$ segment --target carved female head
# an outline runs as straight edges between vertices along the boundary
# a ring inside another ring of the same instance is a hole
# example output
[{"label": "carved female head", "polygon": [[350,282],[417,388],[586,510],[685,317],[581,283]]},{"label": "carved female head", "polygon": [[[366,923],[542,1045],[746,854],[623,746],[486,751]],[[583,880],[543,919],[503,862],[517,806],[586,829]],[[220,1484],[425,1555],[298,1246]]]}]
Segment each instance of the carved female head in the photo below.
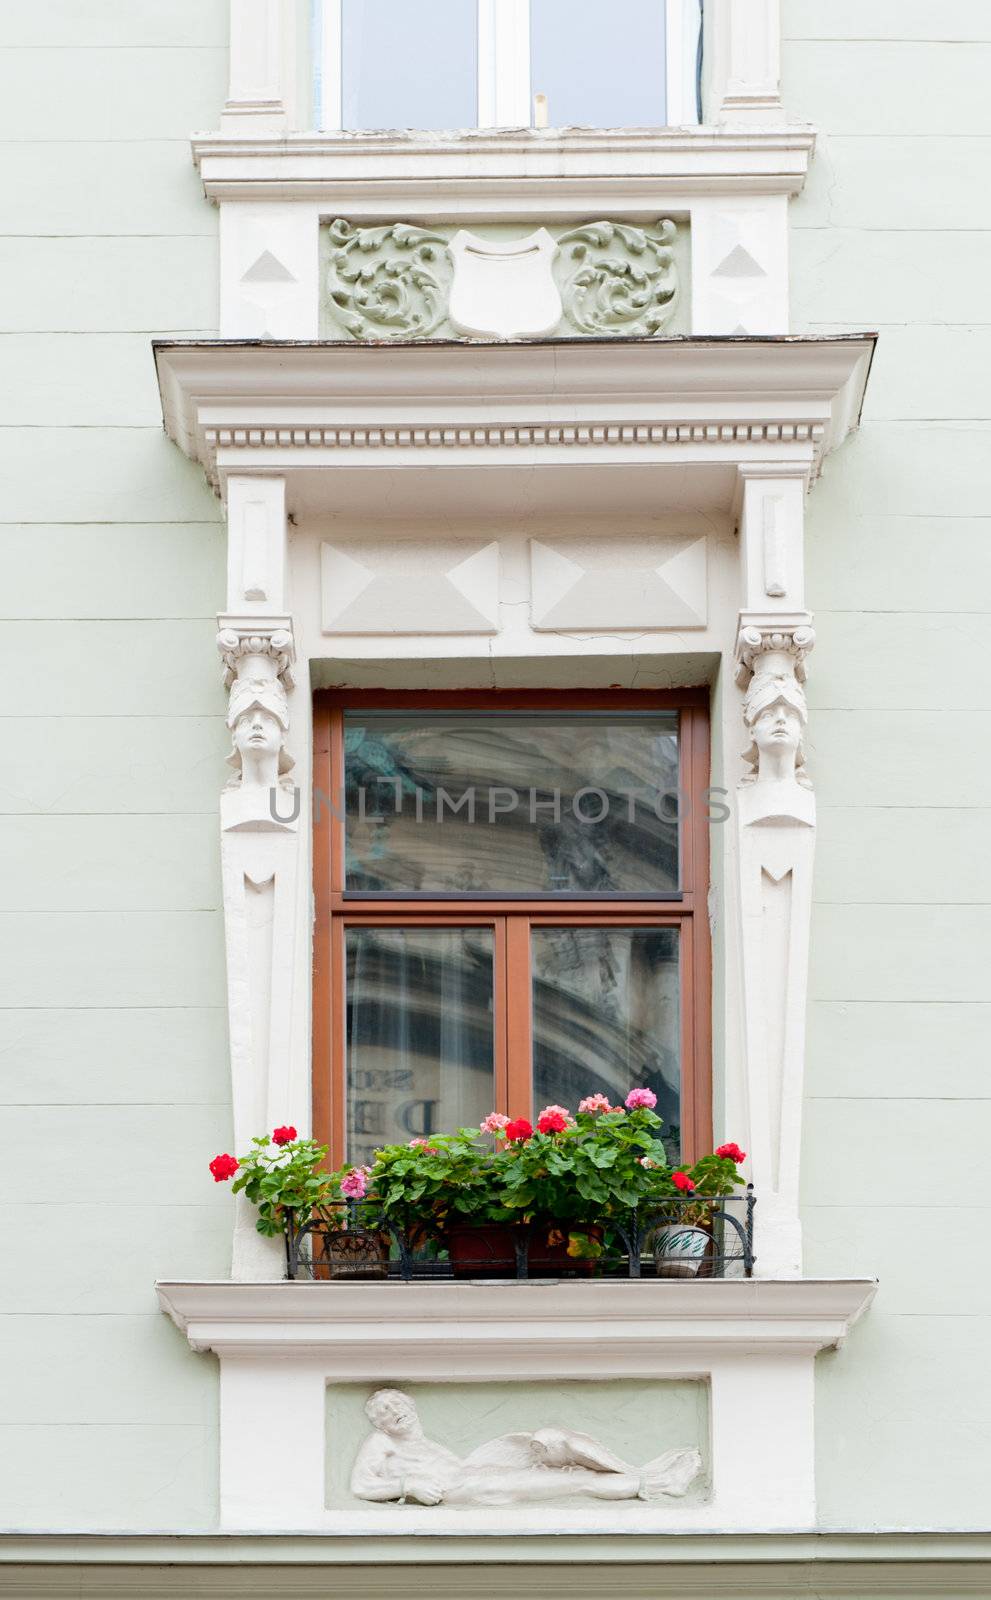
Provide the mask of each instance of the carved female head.
[{"label": "carved female head", "polygon": [[295,763],[285,748],[285,738],[289,725],[288,710],[284,691],[277,679],[245,678],[236,680],[231,689],[226,726],[232,731],[232,751],[226,760],[243,777],[246,762],[260,770],[270,765],[274,776],[280,777],[289,771]]},{"label": "carved female head", "polygon": [[808,719],[806,699],[801,686],[792,674],[755,674],[744,700],[744,718],[751,735],[751,743],[744,756],[754,769],[746,781],[761,781],[762,763],[780,777],[784,768],[790,769],[787,774],[805,787],[812,787],[804,768],[803,738]]}]

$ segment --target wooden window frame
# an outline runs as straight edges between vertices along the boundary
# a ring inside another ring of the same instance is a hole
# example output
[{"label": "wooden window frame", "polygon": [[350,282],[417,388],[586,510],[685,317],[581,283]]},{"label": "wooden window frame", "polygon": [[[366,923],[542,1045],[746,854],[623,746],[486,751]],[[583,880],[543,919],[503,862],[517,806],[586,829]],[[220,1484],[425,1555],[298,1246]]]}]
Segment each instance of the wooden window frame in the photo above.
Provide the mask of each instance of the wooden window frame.
[{"label": "wooden window frame", "polygon": [[[710,942],[708,916],[708,811],[704,797],[710,780],[708,690],[679,691],[471,692],[318,691],[314,698],[314,925],[312,1068],[314,1138],[328,1145],[333,1166],[345,1161],[345,932],[350,927],[492,927],[494,940],[494,1053],[496,1106],[511,1116],[531,1116],[530,928],[576,926],[676,926],[680,931],[682,1154],[692,1161],[712,1147]],[[681,832],[681,891],[674,899],[541,898],[387,899],[352,898],[344,893],[344,822],[325,801],[343,790],[345,711],[372,709],[405,712],[433,710],[679,712],[679,787],[690,799]]]}]

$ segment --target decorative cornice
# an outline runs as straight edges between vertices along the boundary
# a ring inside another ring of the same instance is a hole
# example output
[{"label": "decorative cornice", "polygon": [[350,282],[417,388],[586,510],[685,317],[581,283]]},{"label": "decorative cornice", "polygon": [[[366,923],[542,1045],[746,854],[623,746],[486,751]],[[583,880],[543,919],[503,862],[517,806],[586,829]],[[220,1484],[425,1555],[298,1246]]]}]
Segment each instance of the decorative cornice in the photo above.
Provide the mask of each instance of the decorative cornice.
[{"label": "decorative cornice", "polygon": [[287,472],[296,464],[331,466],[344,453],[388,450],[395,465],[406,452],[433,464],[472,462],[471,450],[488,456],[536,447],[577,459],[625,461],[630,446],[649,459],[684,462],[738,463],[760,451],[762,460],[786,459],[813,478],[824,456],[856,425],[874,343],[873,335],[818,338],[594,338],[530,341],[432,341],[391,343],[263,341],[158,342],[155,348],[167,431],[214,479],[232,470]]},{"label": "decorative cornice", "polygon": [[645,221],[676,199],[747,192],[797,194],[802,188],[815,142],[815,131],[803,124],[771,128],[709,127],[682,129],[523,129],[428,132],[297,133],[286,136],[195,134],[191,149],[211,199],[306,199],[368,219],[421,211],[427,201],[432,219],[464,222],[480,215],[571,219],[602,210]]}]

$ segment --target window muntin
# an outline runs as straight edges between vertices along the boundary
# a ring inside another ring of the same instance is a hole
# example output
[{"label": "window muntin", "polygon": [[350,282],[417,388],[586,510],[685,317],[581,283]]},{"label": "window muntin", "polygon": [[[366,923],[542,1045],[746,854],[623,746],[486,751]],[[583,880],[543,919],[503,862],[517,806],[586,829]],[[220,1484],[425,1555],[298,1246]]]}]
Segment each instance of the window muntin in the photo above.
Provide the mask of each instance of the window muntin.
[{"label": "window muntin", "polygon": [[312,0],[313,112],[315,126],[327,130],[532,126],[545,120],[535,115],[535,94],[547,96],[546,123],[552,126],[681,126],[697,123],[697,81],[701,28],[700,0],[614,0],[607,13],[593,0],[415,0]]},{"label": "window muntin", "polygon": [[[331,1146],[332,1160],[355,1159],[384,1141],[479,1120],[488,1108],[528,1118],[552,1099],[566,1104],[597,1088],[613,1097],[643,1083],[658,1093],[668,1138],[691,1159],[711,1140],[709,952],[706,904],[708,734],[704,690],[650,693],[408,694],[320,692],[315,705],[314,806],[315,925],[313,1082],[315,1134]],[[684,803],[680,828],[681,888],[666,899],[632,892],[622,896],[423,892],[372,896],[346,891],[347,814],[344,802],[346,730],[370,726],[373,712],[406,729],[468,711],[472,725],[510,713],[543,715],[547,724],[598,714],[610,726],[632,713],[646,720],[677,716],[678,785]],[[457,1026],[442,1037],[439,1019],[442,992]],[[423,940],[420,932],[453,934],[447,942]]]},{"label": "window muntin", "polygon": [[346,891],[350,893],[573,895],[673,896],[679,891],[678,760],[677,713],[509,712],[484,710],[414,713],[344,712]]}]

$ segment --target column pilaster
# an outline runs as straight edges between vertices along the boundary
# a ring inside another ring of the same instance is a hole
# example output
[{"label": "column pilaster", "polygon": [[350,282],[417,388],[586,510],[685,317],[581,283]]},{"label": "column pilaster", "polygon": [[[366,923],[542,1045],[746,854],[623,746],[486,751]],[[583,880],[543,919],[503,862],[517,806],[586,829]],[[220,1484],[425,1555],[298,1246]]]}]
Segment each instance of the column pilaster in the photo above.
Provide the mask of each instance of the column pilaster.
[{"label": "column pilaster", "polygon": [[801,474],[754,470],[743,475],[740,521],[742,599],[735,652],[735,680],[741,691],[745,771],[736,789],[737,858],[741,956],[743,1053],[751,1174],[759,1197],[758,1274],[770,1277],[798,1277],[802,1270],[799,1186],[809,936],[816,815],[812,783],[806,767],[804,745],[808,716],[804,685],[814,637],[811,614],[805,609],[802,552],[804,480]]}]

